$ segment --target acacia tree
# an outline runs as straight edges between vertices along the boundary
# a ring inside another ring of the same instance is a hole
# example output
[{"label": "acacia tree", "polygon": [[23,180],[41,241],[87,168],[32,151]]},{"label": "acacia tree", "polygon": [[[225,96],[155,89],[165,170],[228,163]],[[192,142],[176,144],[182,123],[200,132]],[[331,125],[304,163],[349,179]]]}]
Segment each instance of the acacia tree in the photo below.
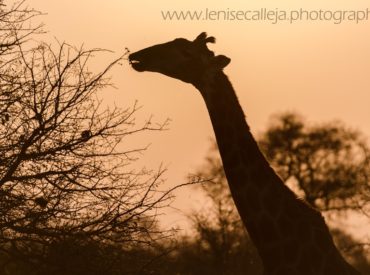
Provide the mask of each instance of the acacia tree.
[{"label": "acacia tree", "polygon": [[286,113],[277,116],[273,119],[268,129],[261,138],[260,144],[267,157],[285,182],[289,182],[298,189],[308,203],[322,211],[344,211],[349,209],[362,211],[366,213],[369,209],[370,181],[370,150],[366,141],[360,132],[349,129],[339,122],[326,123],[312,126],[307,125],[299,115],[291,113]]},{"label": "acacia tree", "polygon": [[1,62],[0,67],[3,68],[11,59],[6,60],[4,57],[9,56],[15,52],[13,51],[17,51],[16,47],[23,43],[27,41],[35,34],[42,33],[43,24],[33,25],[30,22],[31,19],[40,15],[40,12],[25,6],[25,1],[13,1],[12,4],[6,3],[5,5],[4,0],[0,0],[0,22],[1,26],[0,31],[0,50]]},{"label": "acacia tree", "polygon": [[156,225],[156,209],[163,207],[170,201],[169,191],[159,192],[158,187],[162,182],[161,176],[165,170],[160,168],[155,172],[133,167],[134,160],[147,148],[128,148],[123,144],[127,137],[146,131],[161,131],[167,123],[155,124],[149,119],[140,125],[134,121],[138,105],[125,109],[104,107],[98,92],[111,85],[108,72],[122,60],[123,56],[114,60],[98,73],[91,72],[88,67],[94,55],[100,54],[104,50],[76,48],[64,43],[54,46],[28,39],[42,31],[40,25],[33,27],[29,25],[29,19],[40,13],[24,7],[23,1],[8,7],[0,0],[0,241],[2,273],[8,274],[13,259],[27,261],[38,266],[50,255],[50,248],[61,242],[71,240],[75,243],[92,241],[104,245],[120,245],[127,249],[139,244],[152,245],[157,238],[163,237],[164,232],[158,232]]},{"label": "acacia tree", "polygon": [[[314,207],[327,213],[340,214],[346,214],[355,211],[369,217],[370,173],[370,151],[365,139],[361,133],[347,128],[338,122],[309,126],[299,115],[292,113],[283,113],[273,117],[268,128],[259,138],[259,145],[274,168],[286,183],[290,185],[299,196],[303,197]],[[207,156],[205,165],[198,174],[201,178],[210,179],[208,183],[200,186],[210,200],[211,205],[203,215],[195,213],[191,216],[196,234],[196,243],[205,243],[209,253],[221,265],[218,269],[226,269],[225,273],[243,274],[243,269],[251,268],[251,274],[260,274],[258,255],[254,250],[247,234],[244,230],[230,194],[220,158],[215,144]],[[370,268],[366,255],[370,246],[366,243],[359,242],[343,231],[336,229],[332,231],[339,248],[358,269],[366,273]],[[235,262],[244,263],[250,263],[240,270]],[[242,250],[251,252],[247,254],[240,253]]]}]

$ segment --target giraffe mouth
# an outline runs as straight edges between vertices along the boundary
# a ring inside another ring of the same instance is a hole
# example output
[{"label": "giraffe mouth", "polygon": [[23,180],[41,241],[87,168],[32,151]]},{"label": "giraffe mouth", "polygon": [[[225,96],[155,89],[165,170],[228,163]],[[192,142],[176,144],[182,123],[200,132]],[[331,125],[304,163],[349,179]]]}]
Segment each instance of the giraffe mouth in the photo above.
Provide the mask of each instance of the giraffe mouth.
[{"label": "giraffe mouth", "polygon": [[141,72],[145,70],[143,62],[142,62],[136,58],[132,56],[132,53],[129,57],[129,63],[132,67],[133,68],[137,71]]},{"label": "giraffe mouth", "polygon": [[140,61],[134,60],[130,60],[129,62],[132,67],[137,71],[144,71],[144,69],[143,65]]}]

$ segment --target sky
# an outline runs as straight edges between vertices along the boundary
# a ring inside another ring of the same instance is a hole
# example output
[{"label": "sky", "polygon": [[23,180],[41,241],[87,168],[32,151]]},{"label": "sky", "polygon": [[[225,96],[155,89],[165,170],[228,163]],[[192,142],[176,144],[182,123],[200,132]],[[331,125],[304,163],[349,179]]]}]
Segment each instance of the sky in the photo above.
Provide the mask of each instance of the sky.
[{"label": "sky", "polygon": [[[323,20],[284,22],[237,20],[164,20],[161,12],[172,11],[241,11],[267,9],[274,11],[316,11],[323,10],[328,12],[362,10],[370,7],[369,0],[347,1],[342,0],[312,1],[283,0],[279,1],[224,1],[198,1],[138,0],[134,1],[114,0],[65,0],[61,1],[27,0],[28,5],[45,13],[41,18],[33,19],[44,21],[47,32],[42,40],[63,41],[79,46],[83,44],[85,48],[105,48],[115,52],[98,57],[92,67],[100,68],[123,53],[126,47],[133,51],[181,37],[191,40],[204,31],[217,38],[216,44],[209,46],[217,54],[223,54],[231,58],[231,63],[224,69],[235,89],[253,133],[257,134],[264,130],[271,115],[284,111],[297,111],[310,122],[340,120],[350,127],[360,130],[370,137],[370,76],[370,18],[357,23],[353,21],[344,21],[340,24]],[[203,162],[213,137],[212,129],[204,103],[199,94],[191,85],[153,73],[137,73],[126,63],[111,72],[113,82],[117,88],[106,92],[105,100],[123,108],[131,106],[136,99],[143,108],[140,112],[142,117],[152,115],[158,122],[170,117],[171,123],[168,131],[142,136],[140,142],[151,145],[141,161],[153,169],[163,163],[168,169],[166,176],[168,186],[185,182],[187,173],[196,171]],[[184,226],[187,218],[178,214],[187,213],[194,207],[202,207],[204,199],[191,188],[185,188],[180,191],[165,221],[167,226]]]}]

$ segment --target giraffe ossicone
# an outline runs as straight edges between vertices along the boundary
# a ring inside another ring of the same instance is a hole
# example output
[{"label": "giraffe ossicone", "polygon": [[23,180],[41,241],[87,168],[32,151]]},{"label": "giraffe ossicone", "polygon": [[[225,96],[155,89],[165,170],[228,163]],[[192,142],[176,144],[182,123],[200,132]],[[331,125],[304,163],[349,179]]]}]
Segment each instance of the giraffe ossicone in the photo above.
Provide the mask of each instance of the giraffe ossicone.
[{"label": "giraffe ossicone", "polygon": [[224,74],[223,70],[230,62],[230,58],[223,55],[216,55],[207,47],[207,43],[215,43],[215,37],[208,37],[204,31],[192,41],[182,38],[178,38],[169,42],[152,46],[129,55],[129,61],[134,69],[141,72],[145,71],[156,72],[194,85],[200,92],[206,104],[215,134],[226,176],[232,196],[241,218],[262,260],[265,275],[349,275],[360,274],[345,261],[335,246],[327,226],[321,214],[296,196],[284,183],[271,167],[260,150],[251,133],[244,114],[228,77]]}]

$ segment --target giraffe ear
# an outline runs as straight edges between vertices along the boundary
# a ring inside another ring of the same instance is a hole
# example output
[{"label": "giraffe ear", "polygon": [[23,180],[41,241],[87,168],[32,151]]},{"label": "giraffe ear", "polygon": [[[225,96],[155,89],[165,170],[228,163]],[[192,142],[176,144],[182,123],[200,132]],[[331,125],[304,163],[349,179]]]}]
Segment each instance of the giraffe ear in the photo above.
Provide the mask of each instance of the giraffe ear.
[{"label": "giraffe ear", "polygon": [[222,69],[228,65],[230,62],[232,60],[224,55],[217,55],[219,56],[215,56],[213,62],[216,67],[220,69]]},{"label": "giraffe ear", "polygon": [[209,38],[208,36],[205,40],[206,43],[215,43],[216,41],[215,37],[211,36]]}]

